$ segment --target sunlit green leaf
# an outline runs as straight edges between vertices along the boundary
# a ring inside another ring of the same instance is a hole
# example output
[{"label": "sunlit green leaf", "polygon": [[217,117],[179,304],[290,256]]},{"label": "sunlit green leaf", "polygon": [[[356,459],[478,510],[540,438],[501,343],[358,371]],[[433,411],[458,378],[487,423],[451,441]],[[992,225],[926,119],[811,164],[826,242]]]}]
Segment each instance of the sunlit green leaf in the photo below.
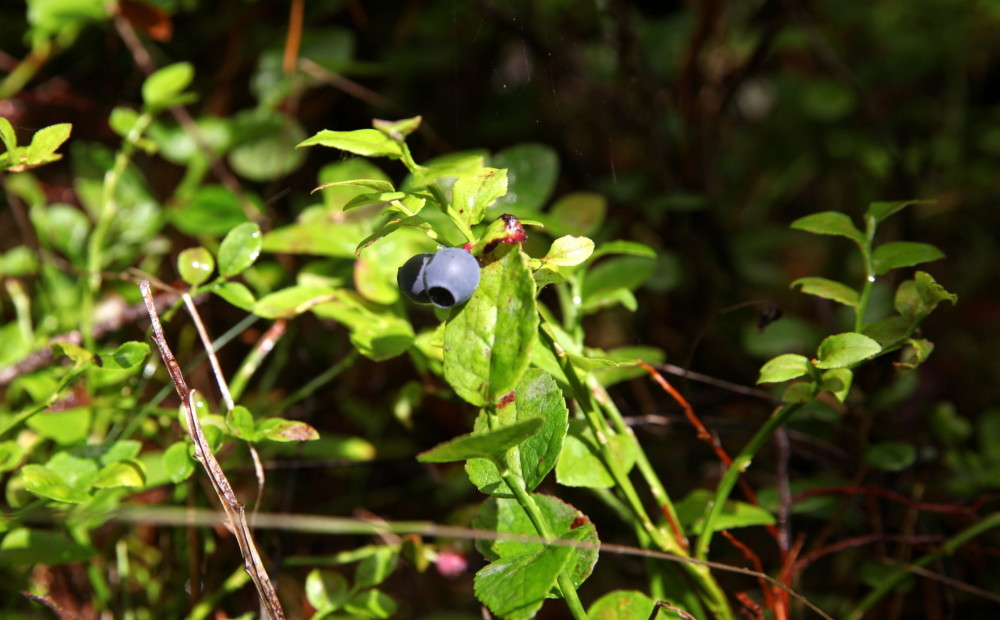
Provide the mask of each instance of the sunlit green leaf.
[{"label": "sunlit green leaf", "polygon": [[817,352],[818,360],[815,364],[816,368],[827,369],[848,367],[870,358],[880,352],[882,348],[876,341],[869,337],[858,333],[848,332],[827,337],[821,342]]},{"label": "sunlit green leaf", "polygon": [[859,302],[859,295],[855,290],[839,282],[834,281],[819,277],[804,277],[793,281],[790,287],[800,286],[803,293],[833,300],[850,307],[857,307]]},{"label": "sunlit green leaf", "polygon": [[445,378],[459,396],[476,406],[494,405],[501,396],[514,389],[528,365],[530,351],[537,338],[538,316],[535,303],[535,285],[524,254],[515,246],[501,246],[503,254],[482,268],[480,283],[473,296],[465,305],[453,310],[445,328],[444,343],[444,366]]},{"label": "sunlit green leaf", "polygon": [[260,253],[262,245],[262,239],[260,227],[255,222],[245,222],[231,230],[223,240],[219,248],[218,259],[220,274],[225,277],[232,277],[242,272],[255,262]]},{"label": "sunlit green leaf", "polygon": [[541,429],[545,421],[536,417],[498,429],[481,433],[463,435],[435,447],[418,455],[417,460],[421,462],[450,462],[461,461],[473,458],[484,458],[494,460],[501,460],[508,449],[523,442]]},{"label": "sunlit green leaf", "polygon": [[363,156],[372,157],[384,156],[394,158],[400,157],[402,152],[398,143],[394,141],[381,132],[375,129],[360,129],[351,131],[344,131],[322,130],[312,137],[300,142],[296,147],[301,147],[319,145],[338,149]]},{"label": "sunlit green leaf", "polygon": [[783,354],[770,360],[761,367],[760,375],[756,383],[777,383],[796,378],[808,373],[810,369],[809,361],[805,356],[794,354]]},{"label": "sunlit green leaf", "polygon": [[183,280],[191,286],[199,286],[209,279],[215,267],[215,261],[210,251],[205,248],[200,247],[188,248],[180,252],[177,261],[178,272]]},{"label": "sunlit green leaf", "polygon": [[179,96],[185,90],[194,78],[194,68],[190,63],[181,62],[166,66],[156,71],[145,80],[142,86],[142,95],[146,106],[152,109],[157,109],[175,104]]}]

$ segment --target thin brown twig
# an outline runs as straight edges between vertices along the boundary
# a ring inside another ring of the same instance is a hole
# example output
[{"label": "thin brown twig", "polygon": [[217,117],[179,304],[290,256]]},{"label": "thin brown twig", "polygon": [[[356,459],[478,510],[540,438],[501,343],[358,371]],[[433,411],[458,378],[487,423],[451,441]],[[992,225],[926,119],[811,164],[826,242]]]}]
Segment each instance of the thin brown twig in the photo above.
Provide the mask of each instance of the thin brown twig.
[{"label": "thin brown twig", "polygon": [[658,616],[660,609],[665,609],[674,613],[683,620],[696,620],[698,619],[688,612],[666,601],[662,601],[657,601],[651,614],[648,620],[655,620]]},{"label": "thin brown twig", "polygon": [[256,585],[262,605],[272,620],[284,620],[285,616],[276,592],[259,555],[246,519],[244,506],[239,503],[230,483],[211,450],[204,435],[194,406],[193,395],[184,378],[181,370],[166,341],[152,297],[148,280],[139,284],[152,325],[153,337],[184,407],[189,434],[195,447],[195,455],[205,469],[225,512],[244,559],[246,570]]},{"label": "thin brown twig", "polygon": [[[227,412],[231,411],[235,408],[235,403],[228,385],[223,373],[210,336],[192,298],[188,293],[183,293],[182,298],[186,308],[194,323],[207,355],[219,389],[225,403]],[[253,514],[256,514],[266,481],[265,473],[258,452],[252,444],[246,443],[254,463],[254,469],[257,481],[257,495],[254,502]]]},{"label": "thin brown twig", "polygon": [[48,608],[59,616],[60,620],[77,620],[76,616],[68,612],[55,602],[49,597],[36,595],[26,591],[21,591],[21,595],[28,599],[40,604]]},{"label": "thin brown twig", "polygon": [[290,8],[288,31],[283,57],[283,72],[287,75],[292,74],[296,67],[300,49],[303,25],[304,11],[304,5],[303,0],[292,0]]}]

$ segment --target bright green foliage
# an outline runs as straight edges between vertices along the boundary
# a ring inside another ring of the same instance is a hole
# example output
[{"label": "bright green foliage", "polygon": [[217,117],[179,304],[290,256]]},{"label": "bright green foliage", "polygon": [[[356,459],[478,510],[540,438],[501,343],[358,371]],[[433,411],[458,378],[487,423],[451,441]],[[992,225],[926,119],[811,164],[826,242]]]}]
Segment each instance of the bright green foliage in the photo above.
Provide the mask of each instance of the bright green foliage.
[{"label": "bright green foliage", "polygon": [[0,117],[0,138],[7,152],[0,153],[0,171],[20,172],[59,160],[63,157],[55,151],[70,137],[72,126],[67,123],[54,125],[40,129],[36,132],[27,146],[19,146],[14,128],[6,118]]}]

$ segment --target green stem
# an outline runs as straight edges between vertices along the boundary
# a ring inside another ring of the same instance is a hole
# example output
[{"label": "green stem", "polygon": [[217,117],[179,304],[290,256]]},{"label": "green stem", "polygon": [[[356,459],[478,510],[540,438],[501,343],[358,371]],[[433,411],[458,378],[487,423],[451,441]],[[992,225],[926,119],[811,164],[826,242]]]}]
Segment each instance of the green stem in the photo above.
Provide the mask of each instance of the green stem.
[{"label": "green stem", "polygon": [[671,529],[678,528],[680,522],[674,505],[640,443],[636,439],[632,430],[625,422],[620,411],[611,399],[604,387],[592,374],[587,379],[588,386],[594,393],[599,395],[599,404],[611,420],[612,424],[619,433],[628,435],[633,438],[636,454],[636,465],[647,484],[659,508],[663,511],[663,515],[669,522]]},{"label": "green stem", "polygon": [[[924,567],[943,555],[953,553],[964,544],[983,533],[1000,525],[1000,511],[990,515],[962,531],[944,543],[939,550],[925,555],[912,564],[917,567]],[[882,580],[876,588],[863,599],[851,613],[846,616],[847,620],[860,620],[866,611],[872,608],[880,600],[900,583],[909,573],[906,566],[898,568],[891,574]]]},{"label": "green stem", "polygon": [[81,302],[81,330],[85,348],[92,351],[95,349],[93,327],[95,300],[101,285],[101,272],[103,261],[103,245],[117,211],[116,191],[138,141],[154,119],[150,112],[144,112],[138,118],[124,139],[122,147],[117,154],[112,168],[105,173],[100,208],[94,229],[88,242],[86,270],[87,274]]},{"label": "green stem", "polygon": [[[591,392],[584,387],[568,357],[564,355],[547,329],[540,329],[540,335],[560,362],[572,392],[590,426],[598,440],[598,447],[602,461],[608,470],[638,525],[662,551],[685,558],[690,556],[675,538],[654,525],[650,519],[630,479],[621,469],[618,459],[611,452],[604,431],[607,426],[594,404]],[[733,614],[725,595],[706,566],[684,563],[685,568],[699,586],[703,600],[715,617],[725,620],[733,619]]]},{"label": "green stem", "polygon": [[50,38],[36,45],[25,59],[18,63],[14,68],[0,83],[0,100],[6,100],[11,98],[23,89],[26,84],[32,79],[47,61],[60,51]]},{"label": "green stem", "polygon": [[856,311],[854,331],[861,334],[865,326],[865,317],[867,313],[867,307],[872,289],[876,278],[872,255],[872,243],[874,238],[876,225],[872,219],[866,223],[865,244],[858,243],[862,256],[865,270],[864,279],[858,305]]},{"label": "green stem", "polygon": [[[547,541],[554,539],[537,504],[531,494],[526,491],[517,477],[512,474],[509,465],[497,463],[501,477],[508,486],[540,536]],[[587,616],[576,590],[568,574],[563,570],[557,578],[558,588],[571,613],[576,620],[586,620]]]},{"label": "green stem", "polygon": [[785,405],[777,409],[735,458],[719,483],[708,514],[705,519],[703,530],[696,543],[694,556],[699,559],[705,560],[717,521],[731,492],[741,475],[750,465],[753,458],[759,450],[782,425],[801,407],[801,403]]}]

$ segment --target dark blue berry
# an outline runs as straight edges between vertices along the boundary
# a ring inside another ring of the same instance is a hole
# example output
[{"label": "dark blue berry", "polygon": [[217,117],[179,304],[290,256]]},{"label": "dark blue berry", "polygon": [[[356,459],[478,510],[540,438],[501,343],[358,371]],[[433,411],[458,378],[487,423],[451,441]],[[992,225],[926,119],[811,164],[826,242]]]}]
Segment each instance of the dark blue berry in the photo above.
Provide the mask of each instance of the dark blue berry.
[{"label": "dark blue berry", "polygon": [[458,248],[443,248],[433,255],[422,270],[426,294],[433,305],[443,308],[448,308],[465,302],[472,296],[480,280],[480,269],[477,259],[464,249]]},{"label": "dark blue berry", "polygon": [[434,255],[430,253],[423,253],[412,257],[397,270],[397,284],[402,293],[410,299],[419,303],[431,303],[424,284],[424,273],[427,263]]}]

